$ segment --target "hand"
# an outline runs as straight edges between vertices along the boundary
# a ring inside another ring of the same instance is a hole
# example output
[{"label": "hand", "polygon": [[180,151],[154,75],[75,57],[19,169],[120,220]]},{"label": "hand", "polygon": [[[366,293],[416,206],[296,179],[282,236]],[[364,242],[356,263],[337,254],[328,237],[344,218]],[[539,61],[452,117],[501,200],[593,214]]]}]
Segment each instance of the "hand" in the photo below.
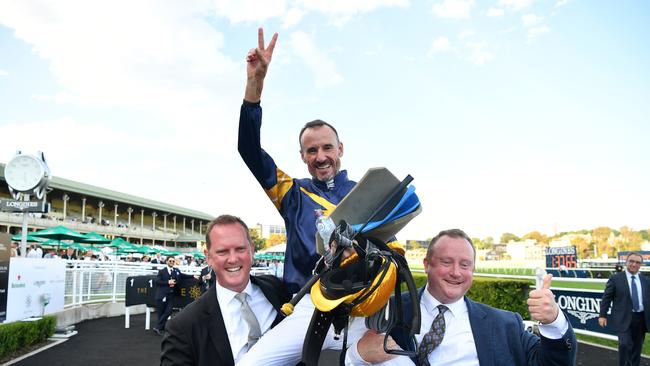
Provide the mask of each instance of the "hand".
[{"label": "hand", "polygon": [[598,322],[601,328],[602,326],[603,328],[607,326],[607,318],[605,317],[600,317],[598,318]]},{"label": "hand", "polygon": [[[363,359],[365,361],[372,364],[385,362],[397,356],[384,352],[383,345],[385,335],[372,330],[367,330],[363,337],[358,341],[357,346],[358,353]],[[387,342],[387,348],[401,350],[401,349],[390,336]]]},{"label": "hand", "polygon": [[265,45],[263,28],[258,28],[258,47],[250,50],[247,55],[246,59],[247,63],[247,82],[245,94],[245,100],[252,102],[258,102],[261,98],[261,94],[263,86],[263,82],[273,55],[274,48],[279,34],[275,32],[269,44],[266,48]]},{"label": "hand", "polygon": [[543,279],[542,288],[531,291],[527,300],[528,308],[531,318],[540,322],[543,324],[549,324],[556,320],[559,312],[559,308],[555,301],[554,295],[550,289],[552,279],[552,275],[548,274]]}]

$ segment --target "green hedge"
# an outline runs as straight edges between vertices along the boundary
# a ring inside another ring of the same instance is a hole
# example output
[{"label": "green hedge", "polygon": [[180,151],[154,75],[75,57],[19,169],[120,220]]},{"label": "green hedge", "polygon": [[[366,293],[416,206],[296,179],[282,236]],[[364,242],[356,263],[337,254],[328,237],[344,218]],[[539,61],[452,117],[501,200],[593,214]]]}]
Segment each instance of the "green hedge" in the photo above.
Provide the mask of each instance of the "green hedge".
[{"label": "green hedge", "polygon": [[36,321],[20,321],[4,324],[0,324],[0,359],[9,354],[21,348],[44,341],[49,337],[54,334],[56,323],[56,317],[52,316],[46,316]]},{"label": "green hedge", "polygon": [[[529,282],[522,280],[511,280],[484,278],[475,278],[472,286],[466,295],[473,300],[493,307],[519,313],[525,319],[529,318],[526,301],[530,287]],[[425,273],[413,273],[415,284],[419,288],[426,284],[427,278]],[[402,286],[402,291],[406,290],[405,286]]]}]

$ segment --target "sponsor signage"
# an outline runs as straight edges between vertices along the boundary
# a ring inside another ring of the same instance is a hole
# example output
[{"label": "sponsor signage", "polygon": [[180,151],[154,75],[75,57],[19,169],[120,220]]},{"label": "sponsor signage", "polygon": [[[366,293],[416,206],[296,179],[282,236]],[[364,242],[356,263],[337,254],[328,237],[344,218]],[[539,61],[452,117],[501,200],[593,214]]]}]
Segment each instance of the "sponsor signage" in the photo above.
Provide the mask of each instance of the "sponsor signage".
[{"label": "sponsor signage", "polygon": [[65,289],[65,261],[61,259],[20,258],[15,257],[10,259],[7,295],[7,306],[6,321],[15,321],[25,319],[30,317],[46,315],[63,310]]},{"label": "sponsor signage", "polygon": [[609,324],[603,328],[599,326],[598,319],[603,292],[601,291],[554,289],[552,289],[555,296],[557,304],[565,313],[573,328],[612,335],[616,335],[616,333]]},{"label": "sponsor signage", "polygon": [[[156,303],[155,294],[157,290],[156,276],[137,276],[127,277],[126,283],[125,306],[129,306],[145,304],[149,307],[155,307]],[[178,308],[182,308],[195,300],[202,294],[200,286],[200,282],[197,279],[192,278],[188,279],[182,279],[177,283],[176,288],[177,289],[174,293],[174,307]]]},{"label": "sponsor signage", "polygon": [[50,204],[43,201],[26,201],[8,200],[4,199],[0,201],[0,211],[7,212],[29,212],[44,213],[48,213],[50,209]]},{"label": "sponsor signage", "polygon": [[126,283],[125,306],[130,306],[142,304],[145,304],[149,307],[155,307],[156,305],[155,295],[156,289],[156,276],[150,275],[152,276],[135,276],[127,277]]},{"label": "sponsor signage", "polygon": [[0,233],[0,323],[6,320],[7,306],[7,299],[9,271],[9,266],[11,254],[11,236],[6,233]]},{"label": "sponsor signage", "polygon": [[575,246],[571,246],[567,247],[550,247],[546,248],[546,268],[577,268],[577,254]]}]

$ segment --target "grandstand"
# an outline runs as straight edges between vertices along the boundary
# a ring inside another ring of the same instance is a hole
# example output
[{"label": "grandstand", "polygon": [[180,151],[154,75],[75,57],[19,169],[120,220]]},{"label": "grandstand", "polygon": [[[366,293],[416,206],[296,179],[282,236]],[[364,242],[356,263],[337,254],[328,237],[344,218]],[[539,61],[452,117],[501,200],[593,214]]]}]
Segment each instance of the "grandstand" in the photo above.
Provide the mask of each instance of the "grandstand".
[{"label": "grandstand", "polygon": [[[43,214],[29,214],[28,227],[30,232],[61,225],[82,233],[95,232],[105,236],[110,239],[120,237],[135,244],[156,245],[178,248],[179,251],[192,250],[200,247],[204,241],[207,224],[213,219],[212,215],[194,210],[114,191],[99,187],[54,176],[49,185],[51,191],[44,197],[51,205],[50,213]],[[0,212],[0,232],[18,234],[21,230],[22,214]],[[12,199],[4,175],[5,164],[0,163],[0,199]]]}]

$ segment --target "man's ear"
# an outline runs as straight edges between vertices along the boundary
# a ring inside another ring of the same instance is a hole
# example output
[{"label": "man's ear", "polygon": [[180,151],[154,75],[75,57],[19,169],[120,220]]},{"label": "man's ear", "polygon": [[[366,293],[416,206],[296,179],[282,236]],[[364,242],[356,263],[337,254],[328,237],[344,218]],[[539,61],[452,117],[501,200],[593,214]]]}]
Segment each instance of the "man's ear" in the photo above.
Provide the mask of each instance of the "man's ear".
[{"label": "man's ear", "polygon": [[427,273],[428,273],[429,266],[428,259],[426,258],[423,259],[424,272]]},{"label": "man's ear", "polygon": [[302,148],[299,152],[301,157],[301,160],[306,164],[307,162],[306,157],[302,150]]},{"label": "man's ear", "polygon": [[344,146],[342,142],[339,142],[339,158],[343,156],[344,152]]}]

